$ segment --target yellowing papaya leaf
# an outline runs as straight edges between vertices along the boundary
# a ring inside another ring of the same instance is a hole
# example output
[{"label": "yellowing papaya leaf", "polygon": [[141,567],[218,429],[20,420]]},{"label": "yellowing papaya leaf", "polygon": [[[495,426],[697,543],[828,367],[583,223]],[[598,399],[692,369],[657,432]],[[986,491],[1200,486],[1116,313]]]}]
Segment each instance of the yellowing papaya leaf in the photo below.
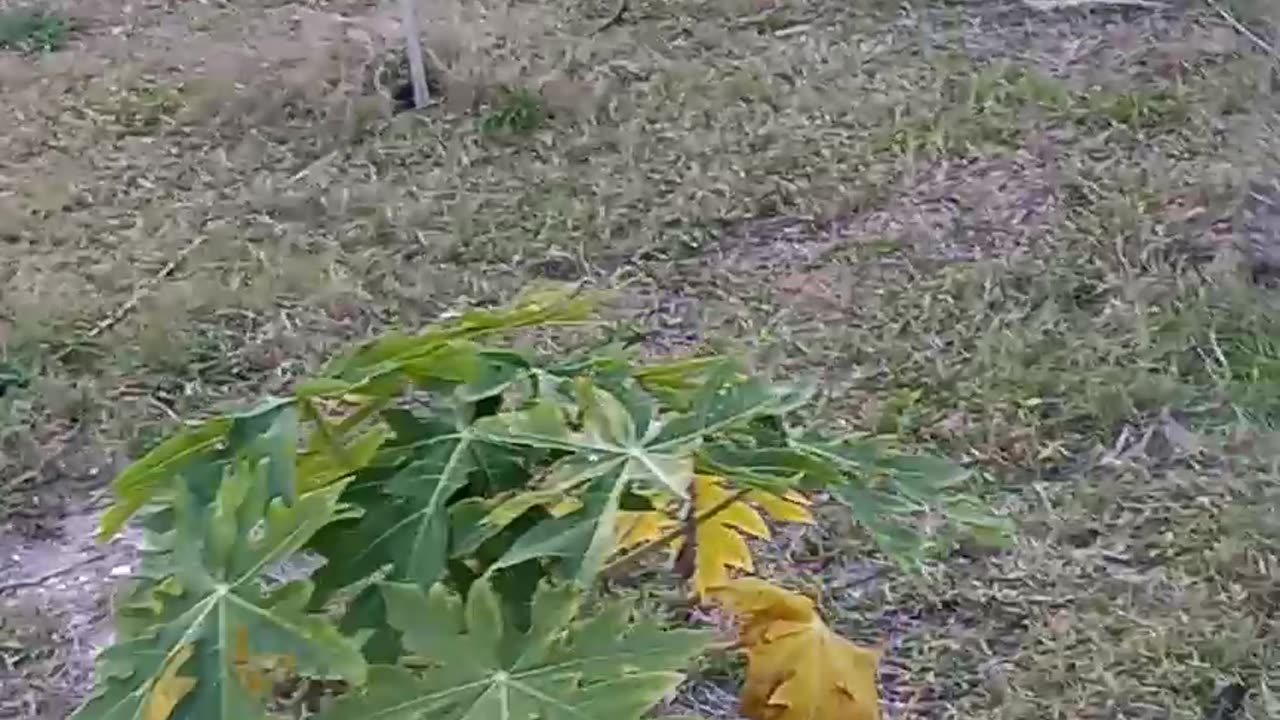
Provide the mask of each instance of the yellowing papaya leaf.
[{"label": "yellowing papaya leaf", "polygon": [[742,698],[742,714],[754,720],[881,720],[877,683],[878,651],[860,647],[832,632],[819,617],[812,600],[756,578],[740,578],[713,590],[712,594],[740,619],[741,642],[748,654],[748,670]]},{"label": "yellowing papaya leaf", "polygon": [[174,655],[157,679],[155,686],[148,701],[144,715],[144,720],[168,720],[179,703],[189,694],[196,684],[196,679],[189,677],[179,676],[180,669],[192,656],[194,652],[193,645],[184,645]]},{"label": "yellowing papaya leaf", "polygon": [[[699,596],[706,597],[709,590],[730,581],[730,569],[735,568],[749,572],[754,570],[753,559],[743,534],[762,539],[771,538],[769,528],[760,514],[748,501],[757,505],[772,519],[783,522],[812,523],[813,519],[806,507],[808,501],[796,492],[781,496],[759,491],[751,491],[741,500],[729,502],[735,493],[718,477],[710,475],[696,475],[694,481],[694,517],[702,518],[696,530],[697,544],[695,558],[694,586]],[[666,506],[651,511],[621,513],[617,529],[616,549],[623,551],[657,540],[670,533],[678,523]],[[679,535],[670,542],[671,549],[677,553],[683,545],[684,537]],[[719,507],[723,508],[708,517],[703,516]]]},{"label": "yellowing papaya leaf", "polygon": [[[701,521],[696,528],[697,545],[695,555],[694,587],[699,597],[706,597],[709,588],[722,586],[730,580],[729,568],[736,568],[749,572],[754,570],[752,555],[743,534],[766,540],[771,536],[768,527],[757,511],[743,501],[734,501],[714,515]],[[694,514],[697,518],[731,500],[733,492],[722,484],[721,480],[713,476],[699,475],[696,479]],[[684,541],[683,535],[673,542],[673,548],[678,552]]]},{"label": "yellowing papaya leaf", "polygon": [[[687,411],[660,413],[636,382],[597,381],[581,377],[568,384],[575,390],[572,399],[543,397],[532,407],[479,419],[470,429],[478,439],[497,445],[552,450],[557,456],[546,485],[575,486],[584,508],[563,517],[544,519],[519,537],[491,569],[508,567],[536,558],[557,557],[564,571],[585,587],[591,583],[615,549],[617,523],[625,496],[650,489],[686,499],[694,478],[695,458],[707,437],[734,427],[749,425],[754,418],[783,412],[793,396],[756,380],[738,380],[722,371],[690,398]],[[569,401],[576,405],[576,412],[567,411]]]},{"label": "yellowing papaya leaf", "polygon": [[775,521],[802,524],[814,524],[814,519],[808,509],[809,501],[801,494],[795,491],[790,491],[782,495],[761,491],[752,491],[745,497],[748,501],[758,506]]},{"label": "yellowing papaya leaf", "polygon": [[633,511],[620,513],[615,531],[617,536],[616,549],[619,553],[626,551],[661,538],[675,526],[675,520],[660,511]]}]

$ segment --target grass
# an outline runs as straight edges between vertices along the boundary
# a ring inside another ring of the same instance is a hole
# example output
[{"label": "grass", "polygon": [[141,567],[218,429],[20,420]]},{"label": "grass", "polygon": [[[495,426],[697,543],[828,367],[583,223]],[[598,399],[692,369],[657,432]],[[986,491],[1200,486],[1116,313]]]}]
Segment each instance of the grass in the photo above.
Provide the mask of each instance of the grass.
[{"label": "grass", "polygon": [[66,17],[35,7],[20,7],[0,11],[0,51],[8,50],[26,53],[52,52],[64,48],[68,42],[72,31],[72,24]]},{"label": "grass", "polygon": [[[741,350],[776,372],[820,374],[831,388],[826,414],[834,421],[937,447],[972,464],[992,501],[1018,518],[1020,543],[1004,554],[966,547],[920,574],[858,581],[880,563],[861,535],[833,520],[828,537],[778,548],[780,567],[807,567],[825,579],[832,621],[867,642],[889,640],[884,688],[894,718],[1204,718],[1218,711],[1233,682],[1246,690],[1237,718],[1276,717],[1280,684],[1276,443],[1279,294],[1249,284],[1235,257],[1229,220],[1247,179],[1280,167],[1267,57],[1208,9],[1028,15],[1020,3],[876,5],[718,0],[634,3],[621,24],[593,33],[612,9],[580,4],[428,3],[421,9],[444,101],[426,113],[397,113],[380,87],[398,65],[396,32],[364,4],[335,2],[326,14],[303,4],[184,5],[178,16],[136,14],[127,43],[105,34],[84,36],[73,63],[0,64],[5,172],[0,177],[0,362],[24,378],[0,397],[0,470],[12,519],[65,507],[94,483],[50,468],[70,448],[139,453],[178,419],[279,389],[331,349],[391,325],[416,326],[445,310],[500,300],[532,278],[580,279],[621,289],[619,316],[654,329],[653,353]],[[689,689],[684,701],[713,717],[732,717],[714,671]],[[117,9],[77,8],[78,27],[118,25]],[[138,306],[101,333],[93,330],[137,294]],[[175,256],[190,251],[172,274],[156,279]]]}]

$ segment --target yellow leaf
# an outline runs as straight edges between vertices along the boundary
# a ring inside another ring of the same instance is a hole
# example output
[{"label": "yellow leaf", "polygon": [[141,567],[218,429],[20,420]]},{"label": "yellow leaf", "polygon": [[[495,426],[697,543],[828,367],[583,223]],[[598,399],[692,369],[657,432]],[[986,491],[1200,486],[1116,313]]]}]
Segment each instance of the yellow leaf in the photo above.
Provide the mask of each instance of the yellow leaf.
[{"label": "yellow leaf", "polygon": [[232,669],[245,691],[254,698],[264,698],[271,692],[277,683],[291,676],[296,667],[296,661],[292,656],[277,654],[253,654],[251,650],[249,632],[247,628],[242,627],[237,629],[232,650]]},{"label": "yellow leaf", "polygon": [[801,524],[813,524],[814,520],[807,507],[809,503],[808,499],[796,491],[790,491],[781,496],[772,493],[761,491],[753,491],[747,495],[747,499],[761,508],[773,519],[780,522],[789,522]]},{"label": "yellow leaf", "polygon": [[753,720],[879,720],[881,716],[876,682],[879,652],[858,646],[832,632],[818,616],[812,600],[756,578],[732,580],[712,594],[740,619],[741,641],[748,654],[748,670],[742,698],[742,713]]},{"label": "yellow leaf", "polygon": [[[752,555],[743,534],[762,539],[770,538],[769,529],[760,514],[747,501],[736,501],[701,522],[696,531],[697,542],[694,583],[698,595],[704,598],[709,590],[729,581],[731,568],[751,572],[754,568]],[[643,512],[625,512],[620,514],[616,531],[617,551],[624,551],[660,539],[676,527],[678,521],[671,516],[671,507],[659,504],[658,510]],[[744,499],[757,505],[775,520],[786,522],[812,523],[813,519],[806,508],[808,500],[794,492],[781,496],[753,490]],[[735,493],[717,476],[697,475],[694,480],[694,517],[701,517],[730,499]],[[673,539],[669,547],[678,552],[684,541],[682,536]]]},{"label": "yellow leaf", "polygon": [[675,520],[660,511],[649,511],[643,512],[625,511],[620,513],[615,527],[617,551],[625,551],[659,539],[668,533],[676,524]]},{"label": "yellow leaf", "polygon": [[189,660],[193,653],[193,645],[183,645],[166,665],[153,687],[144,712],[144,720],[168,720],[179,703],[196,686],[196,679],[182,676],[177,675],[183,665]]},{"label": "yellow leaf", "polygon": [[[706,597],[708,589],[726,584],[730,579],[729,568],[735,568],[750,572],[754,567],[750,549],[741,534],[745,533],[764,540],[770,537],[769,529],[757,512],[744,502],[737,501],[698,524],[696,533],[697,545],[694,585],[699,597]],[[700,475],[695,477],[695,517],[699,517],[728,500],[734,494],[722,485],[719,477]],[[672,543],[677,552],[684,542],[681,536]]]}]

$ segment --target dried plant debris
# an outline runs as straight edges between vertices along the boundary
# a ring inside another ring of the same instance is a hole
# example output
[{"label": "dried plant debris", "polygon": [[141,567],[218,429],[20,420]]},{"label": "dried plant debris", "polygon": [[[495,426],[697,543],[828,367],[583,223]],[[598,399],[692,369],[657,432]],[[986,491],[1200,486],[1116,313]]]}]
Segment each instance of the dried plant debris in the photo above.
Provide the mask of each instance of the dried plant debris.
[{"label": "dried plant debris", "polygon": [[1240,228],[1242,247],[1253,281],[1262,284],[1269,284],[1280,280],[1280,178],[1269,178],[1250,181],[1240,211]]}]

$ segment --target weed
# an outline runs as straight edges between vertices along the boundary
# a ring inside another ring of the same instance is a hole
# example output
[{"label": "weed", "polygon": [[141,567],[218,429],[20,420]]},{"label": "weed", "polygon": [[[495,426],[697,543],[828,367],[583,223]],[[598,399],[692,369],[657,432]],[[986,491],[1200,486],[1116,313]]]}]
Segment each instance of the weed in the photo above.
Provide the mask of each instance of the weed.
[{"label": "weed", "polygon": [[13,363],[7,362],[0,362],[0,399],[11,391],[21,389],[27,386],[30,380],[29,375],[23,368]]},{"label": "weed", "polygon": [[479,127],[483,133],[500,133],[523,134],[531,132],[541,127],[548,118],[546,105],[539,95],[524,88],[504,91],[493,107],[486,111],[480,120]]},{"label": "weed", "polygon": [[72,31],[72,25],[68,19],[60,15],[41,9],[29,7],[15,7],[0,11],[0,50],[9,50],[27,53],[50,52],[59,50],[66,46]]}]

